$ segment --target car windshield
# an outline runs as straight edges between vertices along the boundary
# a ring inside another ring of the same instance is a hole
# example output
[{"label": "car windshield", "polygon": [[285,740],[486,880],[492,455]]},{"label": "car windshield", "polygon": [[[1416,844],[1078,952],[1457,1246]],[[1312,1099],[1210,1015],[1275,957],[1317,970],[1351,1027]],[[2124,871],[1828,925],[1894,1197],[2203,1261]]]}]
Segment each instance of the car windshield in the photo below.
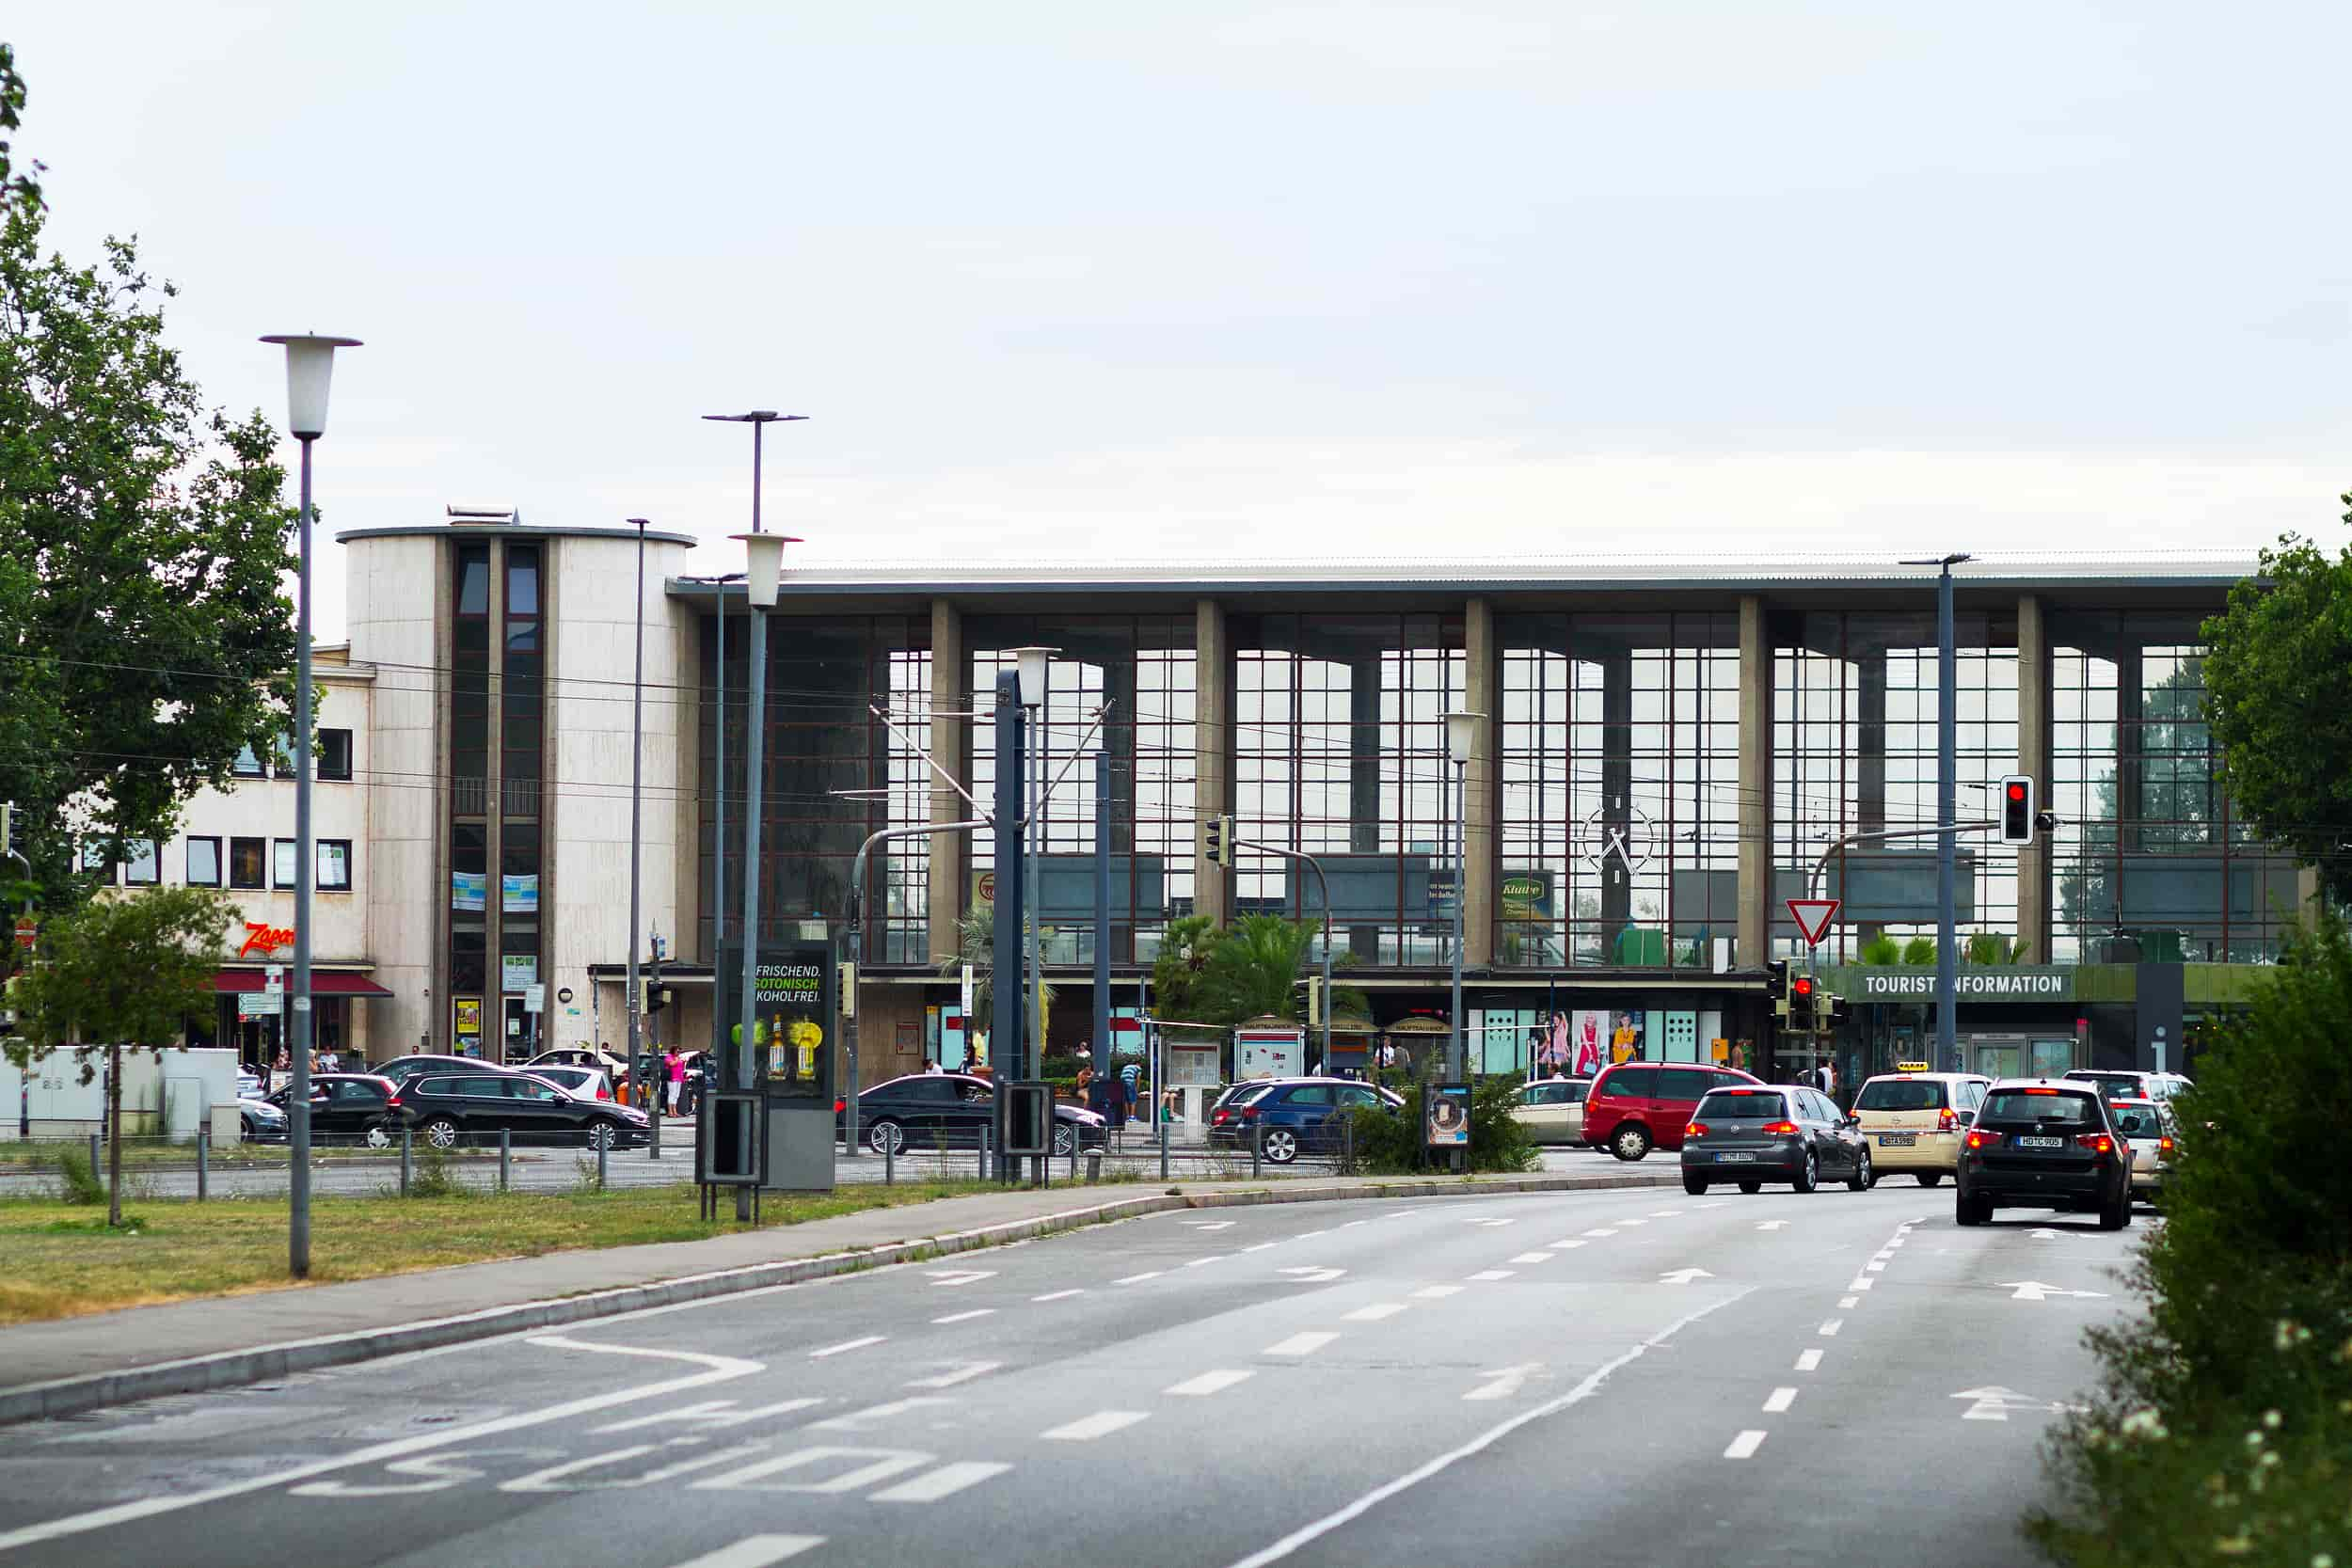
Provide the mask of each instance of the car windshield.
[{"label": "car windshield", "polygon": [[2164,1132],[2157,1108],[2152,1103],[2138,1105],[2114,1104],[2110,1108],[2116,1131],[2123,1136],[2131,1138],[2154,1138],[2162,1136]]},{"label": "car windshield", "polygon": [[1708,1093],[1700,1103],[1693,1119],[1779,1119],[1785,1113],[1781,1091],[1769,1089],[1723,1089]]},{"label": "car windshield", "polygon": [[1946,1108],[1947,1102],[1946,1085],[1936,1080],[1879,1079],[1866,1084],[1854,1104],[1856,1111],[1921,1111]]},{"label": "car windshield", "polygon": [[2094,1102],[2089,1096],[2052,1090],[1997,1090],[1989,1097],[1979,1117],[1985,1122],[2045,1122],[2073,1126],[2094,1126],[2098,1119]]}]

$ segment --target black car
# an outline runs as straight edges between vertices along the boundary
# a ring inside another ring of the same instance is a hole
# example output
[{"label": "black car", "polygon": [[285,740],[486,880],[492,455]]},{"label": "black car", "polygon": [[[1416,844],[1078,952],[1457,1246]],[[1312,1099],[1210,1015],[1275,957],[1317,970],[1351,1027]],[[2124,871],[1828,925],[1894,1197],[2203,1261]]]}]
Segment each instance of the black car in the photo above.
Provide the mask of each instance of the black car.
[{"label": "black car", "polygon": [[447,1054],[419,1053],[393,1058],[370,1069],[375,1073],[402,1083],[427,1071],[506,1071],[518,1070],[475,1057]]},{"label": "black car", "polygon": [[[986,1078],[956,1073],[917,1073],[863,1088],[860,1093],[861,1139],[874,1153],[939,1148],[977,1148],[981,1130],[994,1124],[993,1084]],[[1107,1125],[1102,1117],[1082,1107],[1056,1101],[1054,1154],[1067,1157],[1074,1148],[1102,1148],[1107,1138]],[[846,1132],[846,1100],[836,1100],[836,1138]]]},{"label": "black car", "polygon": [[590,1147],[626,1147],[646,1141],[648,1121],[643,1111],[611,1102],[578,1099],[554,1085],[529,1074],[478,1068],[466,1073],[424,1072],[400,1085],[399,1099],[407,1122],[426,1144],[438,1148],[453,1148],[465,1137],[508,1131],[516,1142],[585,1144]]},{"label": "black car", "polygon": [[1845,1115],[1820,1091],[1801,1086],[1755,1085],[1712,1089],[1699,1101],[1684,1132],[1680,1158],[1686,1192],[1703,1195],[1712,1182],[1734,1182],[1742,1193],[1756,1194],[1766,1182],[1788,1182],[1800,1193],[1815,1192],[1824,1177],[1843,1177],[1851,1190],[1863,1191],[1876,1182],[1868,1144],[1858,1131],[1858,1118]]},{"label": "black car", "polygon": [[[401,1123],[399,1088],[389,1077],[369,1073],[321,1073],[310,1078],[310,1135],[314,1146],[358,1145],[380,1148],[397,1144]],[[269,1103],[287,1111],[291,1085],[285,1085],[268,1097]]]},{"label": "black car", "polygon": [[2102,1229],[2122,1229],[2130,1223],[2132,1147],[2115,1126],[2097,1084],[2065,1080],[1997,1082],[1988,1093],[1963,1142],[1957,1175],[1956,1222],[1963,1227],[1986,1224],[1995,1209],[2006,1206],[2096,1211]]}]

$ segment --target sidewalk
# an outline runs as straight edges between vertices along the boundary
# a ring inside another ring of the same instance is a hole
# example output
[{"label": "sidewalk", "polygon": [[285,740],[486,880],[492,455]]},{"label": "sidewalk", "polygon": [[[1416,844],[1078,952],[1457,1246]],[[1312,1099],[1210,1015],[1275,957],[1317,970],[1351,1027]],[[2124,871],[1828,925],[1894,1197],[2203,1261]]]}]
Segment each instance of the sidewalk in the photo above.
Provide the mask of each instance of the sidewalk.
[{"label": "sidewalk", "polygon": [[1182,1208],[1303,1201],[1678,1186],[1678,1173],[1601,1171],[1460,1179],[1343,1178],[1030,1189],[977,1195],[694,1241],[561,1253],[349,1282],[161,1305],[0,1328],[0,1423],[57,1416],[133,1401],[278,1377],[308,1370],[993,1245],[1108,1220]]}]

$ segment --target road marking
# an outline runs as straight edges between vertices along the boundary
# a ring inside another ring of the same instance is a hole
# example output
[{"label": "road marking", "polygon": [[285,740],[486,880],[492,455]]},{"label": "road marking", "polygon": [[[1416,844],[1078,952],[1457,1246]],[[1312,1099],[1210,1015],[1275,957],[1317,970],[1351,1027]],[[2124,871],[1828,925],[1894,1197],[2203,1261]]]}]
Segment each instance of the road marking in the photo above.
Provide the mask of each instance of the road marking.
[{"label": "road marking", "polygon": [[1858,1307],[1860,1298],[1857,1296],[1850,1295],[1840,1297],[1837,1304],[1840,1310],[1850,1310]]},{"label": "road marking", "polygon": [[1613,1221],[1612,1224],[1620,1227],[1638,1227],[1647,1223],[1645,1219],[1638,1217],[1622,1217]]},{"label": "road marking", "polygon": [[1082,1288],[1073,1288],[1030,1297],[1033,1303],[1046,1303],[1070,1298],[1086,1292]]},{"label": "road marking", "polygon": [[1466,1216],[1463,1223],[1487,1227],[1498,1227],[1515,1224],[1515,1219],[1510,1217],[1480,1216]]},{"label": "road marking", "polygon": [[1726,1206],[1726,1202],[1719,1200],[1714,1202],[1706,1203],[1695,1206],[1700,1210],[1712,1210]]},{"label": "road marking", "polygon": [[1795,1386],[1781,1386],[1773,1389],[1762,1405],[1762,1413],[1772,1414],[1786,1413],[1791,1406],[1799,1391]]},{"label": "road marking", "polygon": [[2010,1410],[2037,1414],[2058,1414],[2079,1408],[2058,1402],[2041,1401],[2004,1386],[1992,1386],[1954,1393],[1950,1398],[1972,1401],[1970,1407],[1962,1413],[1962,1419],[2007,1421]]},{"label": "road marking", "polygon": [[1847,1289],[1851,1291],[1867,1291],[1874,1288],[1875,1279],[1867,1275],[1861,1275],[1851,1281]]},{"label": "road marking", "polygon": [[1003,1362],[983,1360],[956,1364],[957,1370],[942,1374],[908,1382],[904,1386],[917,1388],[946,1388],[982,1376],[1002,1367]]},{"label": "road marking", "polygon": [[1516,1271],[1504,1269],[1493,1269],[1477,1272],[1466,1277],[1471,1281],[1487,1282],[1502,1280],[1514,1276]]},{"label": "road marking", "polygon": [[1684,1211],[1674,1209],[1651,1212],[1650,1217],[1676,1217],[1680,1215]]},{"label": "road marking", "polygon": [[1708,1271],[1694,1267],[1687,1267],[1661,1274],[1659,1276],[1661,1283],[1688,1284],[1696,1279],[1716,1277]]},{"label": "road marking", "polygon": [[1744,1460],[1753,1456],[1762,1445],[1769,1433],[1763,1430],[1751,1429],[1740,1432],[1724,1452],[1724,1459]]},{"label": "road marking", "polygon": [[[658,1452],[670,1445],[662,1443],[639,1444],[575,1460],[562,1462],[501,1483],[497,1490],[511,1493],[564,1494],[625,1489],[663,1483],[693,1471],[735,1462],[759,1451],[766,1445],[754,1442],[687,1459],[634,1476],[571,1482],[569,1477]],[[679,1439],[675,1442],[692,1443],[700,1439]]]},{"label": "road marking", "polygon": [[1355,1219],[1344,1223],[1340,1228],[1351,1227],[1370,1223],[1364,1219]]},{"label": "road marking", "polygon": [[1316,1238],[1327,1233],[1324,1228],[1312,1231],[1295,1234],[1291,1240],[1303,1240]]},{"label": "road marking", "polygon": [[1466,1287],[1456,1284],[1442,1284],[1425,1287],[1411,1293],[1415,1299],[1434,1300],[1445,1298],[1461,1292]]},{"label": "road marking", "polygon": [[889,1402],[813,1423],[810,1430],[858,1431],[869,1429],[873,1424],[900,1417],[918,1409],[949,1405],[953,1401],[924,1397],[916,1397]]},{"label": "road marking", "polygon": [[1466,1402],[1501,1400],[1520,1391],[1530,1375],[1543,1370],[1543,1364],[1533,1362],[1479,1375],[1487,1381],[1462,1396]]},{"label": "road marking", "polygon": [[767,1568],[824,1544],[826,1537],[774,1534],[749,1536],[732,1544],[678,1563],[675,1568]]},{"label": "road marking", "polygon": [[1127,1428],[1149,1418],[1149,1412],[1104,1410],[1041,1433],[1042,1440],[1064,1441],[1089,1441]]},{"label": "road marking", "polygon": [[1183,1266],[1190,1268],[1202,1266],[1225,1259],[1232,1255],[1211,1255],[1198,1259],[1189,1260]]},{"label": "road marking", "polygon": [[1161,1276],[1167,1271],[1153,1270],[1118,1278],[1112,1283],[1125,1285],[1146,1281]]},{"label": "road marking", "polygon": [[1588,1238],[1604,1238],[1613,1236],[1618,1233],[1616,1229],[1609,1227],[1596,1227],[1581,1233]]},{"label": "road marking", "polygon": [[972,1320],[993,1314],[996,1309],[991,1308],[978,1308],[943,1316],[930,1320],[933,1324],[949,1324]]},{"label": "road marking", "polygon": [[1244,1253],[1252,1253],[1272,1248],[1279,1243],[1272,1242],[1265,1242],[1240,1249]]},{"label": "road marking", "polygon": [[[826,1446],[818,1446],[762,1460],[735,1470],[690,1483],[695,1490],[739,1490],[836,1496],[856,1491],[930,1464],[937,1456],[917,1450]],[[839,1460],[866,1461],[840,1474],[817,1481],[771,1481],[767,1478]]]},{"label": "road marking", "polygon": [[1384,1303],[1372,1305],[1355,1309],[1343,1315],[1343,1322],[1378,1322],[1399,1314],[1408,1309],[1407,1304],[1399,1303]]},{"label": "road marking", "polygon": [[926,1503],[935,1501],[1009,1470],[1011,1465],[996,1462],[952,1462],[939,1466],[925,1474],[872,1494],[868,1500],[878,1502]]},{"label": "road marking", "polygon": [[1515,1264],[1526,1264],[1546,1262],[1551,1260],[1554,1255],[1548,1251],[1531,1251],[1515,1256],[1508,1260]]},{"label": "road marking", "polygon": [[2039,1302],[2053,1297],[2105,1298],[2105,1292],[2073,1290],[2036,1281],[2020,1282],[2000,1282],[1998,1288],[2012,1289],[2012,1300]]},{"label": "road marking", "polygon": [[1874,1259],[1866,1264],[1866,1272],[1870,1273],[1883,1272],[1886,1265],[1884,1260]]},{"label": "road marking", "polygon": [[1309,1331],[1294,1335],[1262,1351],[1260,1354],[1271,1356],[1297,1357],[1313,1354],[1338,1338],[1339,1334],[1327,1331]]},{"label": "road marking", "polygon": [[822,1399],[805,1397],[790,1399],[737,1412],[734,1400],[711,1401],[591,1428],[593,1435],[616,1433],[674,1421],[718,1427],[740,1425],[764,1418],[791,1412],[825,1402]]},{"label": "road marking", "polygon": [[1212,1396],[1254,1376],[1254,1370],[1227,1369],[1208,1371],[1165,1388],[1163,1394],[1172,1396]]},{"label": "road marking", "polygon": [[1519,1429],[1581,1403],[1599,1390],[1611,1375],[1655,1348],[1661,1347],[1681,1329],[1750,1293],[1743,1290],[1674,1321],[1655,1335],[1599,1366],[1569,1391],[1507,1418],[1461,1446],[1438,1456],[1232,1563],[1230,1568],[1262,1568],[1284,1559],[1465,1459],[1475,1456]]},{"label": "road marking", "polygon": [[1891,1247],[1874,1254],[1873,1259],[1880,1261],[1890,1260],[1894,1253]]},{"label": "road marking", "polygon": [[1343,1276],[1347,1270],[1335,1267],[1289,1267],[1278,1271],[1283,1275],[1290,1276],[1288,1282],[1295,1284],[1315,1284],[1326,1283]]},{"label": "road marking", "polygon": [[1824,1353],[1817,1347],[1801,1352],[1795,1365],[1795,1370],[1802,1372],[1810,1372],[1819,1369]]},{"label": "road marking", "polygon": [[1581,1247],[1587,1243],[1580,1239],[1569,1239],[1547,1244],[1552,1249],[1559,1250],[1574,1249]]},{"label": "road marking", "polygon": [[931,1278],[938,1287],[958,1287],[996,1276],[997,1270],[961,1270],[943,1271],[926,1271],[926,1276]]},{"label": "road marking", "polygon": [[2062,1239],[2062,1233],[2055,1229],[2045,1227],[2033,1229],[2028,1234],[2031,1239],[2042,1240],[2058,1240]]},{"label": "road marking", "polygon": [[810,1352],[809,1358],[822,1358],[884,1342],[887,1336],[866,1336]]},{"label": "road marking", "polygon": [[1237,1222],[1230,1219],[1210,1221],[1189,1220],[1179,1222],[1186,1227],[1206,1231],[1214,1231],[1231,1227]]},{"label": "road marking", "polygon": [[1784,1219],[1777,1219],[1758,1222],[1756,1228],[1761,1231],[1770,1231],[1781,1229],[1786,1227],[1788,1222]]},{"label": "road marking", "polygon": [[1822,1323],[1818,1331],[1821,1337],[1835,1337],[1839,1331],[1842,1326],[1842,1320],[1830,1320]]}]

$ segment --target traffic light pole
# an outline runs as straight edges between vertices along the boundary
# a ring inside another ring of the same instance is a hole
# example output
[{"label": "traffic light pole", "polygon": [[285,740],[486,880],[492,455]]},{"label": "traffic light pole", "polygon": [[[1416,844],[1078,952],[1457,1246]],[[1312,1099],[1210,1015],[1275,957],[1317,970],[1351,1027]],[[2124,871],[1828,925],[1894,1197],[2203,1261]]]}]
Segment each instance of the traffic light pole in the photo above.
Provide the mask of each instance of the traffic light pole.
[{"label": "traffic light pole", "polygon": [[946,824],[928,824],[876,832],[862,843],[854,858],[850,880],[847,928],[849,983],[840,1002],[845,1021],[843,1043],[847,1080],[844,1100],[845,1156],[855,1158],[859,1149],[860,1089],[858,1015],[855,987],[863,954],[863,893],[869,856],[876,845],[891,840],[954,832],[977,832],[993,825],[989,819],[977,819]]},{"label": "traffic light pole", "polygon": [[1327,1074],[1333,1070],[1330,1041],[1332,909],[1326,873],[1313,854],[1231,837],[1230,832],[1226,836],[1227,864],[1233,850],[1246,849],[1304,863],[1313,873],[1317,879],[1323,911],[1323,936],[1321,960],[1321,1028],[1322,1066]]}]

